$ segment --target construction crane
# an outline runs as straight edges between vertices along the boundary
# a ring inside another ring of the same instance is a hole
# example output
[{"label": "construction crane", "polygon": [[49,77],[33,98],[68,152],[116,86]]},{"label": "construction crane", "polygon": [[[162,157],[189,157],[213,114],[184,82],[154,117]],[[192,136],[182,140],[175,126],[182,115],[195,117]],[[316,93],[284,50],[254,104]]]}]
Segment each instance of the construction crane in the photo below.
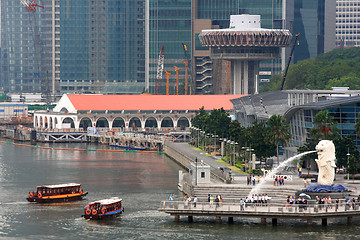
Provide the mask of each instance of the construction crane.
[{"label": "construction crane", "polygon": [[48,71],[46,69],[45,64],[45,60],[43,56],[44,52],[43,45],[40,36],[39,28],[35,13],[38,7],[44,9],[44,7],[41,0],[40,0],[40,4],[37,4],[35,0],[28,1],[26,0],[19,1],[23,4],[29,13],[29,22],[31,26],[33,31],[32,36],[34,44],[34,57],[35,55],[34,63],[35,67],[34,78],[38,78],[40,81],[40,86],[41,84],[43,94],[45,94],[47,111],[50,111],[51,105],[51,101],[49,81]]},{"label": "construction crane", "polygon": [[165,70],[165,71],[167,78],[166,91],[166,95],[169,95],[169,78],[171,74],[171,73]]},{"label": "construction crane", "polygon": [[[182,42],[184,53],[184,60],[183,62],[185,66],[185,95],[187,95],[188,89],[188,83],[191,82],[191,69],[190,58],[188,53],[187,46],[183,43]],[[191,94],[191,88],[190,89],[190,96]],[[188,79],[189,77],[190,75],[190,79]],[[187,70],[190,69],[190,71]],[[189,71],[190,73],[190,74],[188,73]],[[191,84],[189,85],[191,86]]]},{"label": "construction crane", "polygon": [[289,67],[293,54],[294,50],[296,45],[299,45],[299,42],[297,40],[300,34],[301,33],[299,33],[295,35],[295,39],[290,53],[287,65],[285,70],[284,73],[281,85],[280,90],[283,90],[284,85],[286,78]]},{"label": "construction crane", "polygon": [[[174,68],[176,72],[176,95],[179,95],[179,73],[180,69],[178,67],[174,66]],[[175,96],[175,92],[174,90],[174,94]]]},{"label": "construction crane", "polygon": [[227,61],[227,87],[226,94],[230,94],[230,66],[231,62],[229,61]]},{"label": "construction crane", "polygon": [[155,89],[155,93],[156,95],[161,94],[161,86],[162,78],[164,67],[164,45],[162,45],[161,48],[159,55],[157,70],[156,81]]}]

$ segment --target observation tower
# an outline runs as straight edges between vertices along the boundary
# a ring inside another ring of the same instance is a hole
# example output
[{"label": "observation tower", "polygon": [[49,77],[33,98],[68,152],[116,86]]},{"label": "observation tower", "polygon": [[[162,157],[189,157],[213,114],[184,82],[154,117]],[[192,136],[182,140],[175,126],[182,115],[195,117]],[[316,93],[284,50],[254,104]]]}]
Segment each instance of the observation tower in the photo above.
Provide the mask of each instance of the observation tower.
[{"label": "observation tower", "polygon": [[292,35],[289,30],[277,29],[265,29],[261,28],[261,24],[260,15],[230,15],[230,27],[227,29],[221,29],[203,30],[198,37],[203,47],[211,47],[211,59],[221,59],[231,61],[231,94],[254,94],[257,90],[257,76],[259,72],[259,61],[280,58],[280,48],[288,46],[291,43]]}]

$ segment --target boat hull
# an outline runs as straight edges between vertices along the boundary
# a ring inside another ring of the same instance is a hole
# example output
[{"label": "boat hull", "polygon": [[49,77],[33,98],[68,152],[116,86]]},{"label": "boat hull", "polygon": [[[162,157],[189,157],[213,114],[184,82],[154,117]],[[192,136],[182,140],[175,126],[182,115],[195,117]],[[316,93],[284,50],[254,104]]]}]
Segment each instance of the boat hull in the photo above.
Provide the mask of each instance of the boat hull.
[{"label": "boat hull", "polygon": [[28,202],[45,203],[52,203],[65,202],[78,201],[80,200],[88,194],[88,192],[84,193],[75,195],[71,194],[64,196],[58,196],[60,197],[52,196],[46,196],[39,198],[37,196],[30,198],[31,197],[26,198]]},{"label": "boat hull", "polygon": [[103,214],[98,214],[94,215],[92,214],[86,215],[88,214],[82,216],[86,219],[93,220],[99,220],[109,218],[122,214],[124,211],[124,210],[122,207],[121,209],[111,212]]}]

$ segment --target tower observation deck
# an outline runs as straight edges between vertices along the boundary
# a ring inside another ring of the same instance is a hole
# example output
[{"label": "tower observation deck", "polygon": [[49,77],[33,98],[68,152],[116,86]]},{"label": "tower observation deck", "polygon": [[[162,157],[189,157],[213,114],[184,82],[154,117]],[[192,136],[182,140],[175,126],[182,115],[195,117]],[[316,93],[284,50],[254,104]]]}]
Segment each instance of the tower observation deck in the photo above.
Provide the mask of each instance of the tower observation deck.
[{"label": "tower observation deck", "polygon": [[198,37],[203,47],[211,47],[211,59],[221,59],[231,61],[231,78],[232,82],[231,91],[232,94],[254,94],[257,88],[257,83],[256,79],[259,71],[259,61],[280,58],[280,48],[288,46],[291,43],[292,35],[289,30],[275,29],[265,29],[261,28],[260,15],[230,15],[230,27],[227,29],[221,29],[203,30]]}]

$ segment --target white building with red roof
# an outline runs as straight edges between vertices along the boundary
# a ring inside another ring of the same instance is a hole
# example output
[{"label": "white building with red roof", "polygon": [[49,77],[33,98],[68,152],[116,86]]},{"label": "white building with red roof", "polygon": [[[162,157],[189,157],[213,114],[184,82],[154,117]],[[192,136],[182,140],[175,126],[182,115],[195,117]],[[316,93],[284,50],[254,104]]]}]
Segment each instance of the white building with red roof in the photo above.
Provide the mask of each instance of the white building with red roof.
[{"label": "white building with red roof", "polygon": [[182,128],[183,129],[191,126],[191,119],[195,116],[195,112],[203,107],[207,111],[223,108],[225,110],[231,112],[234,107],[230,100],[242,97],[242,95],[152,95],[148,94],[138,95],[75,95],[65,94],[59,101],[55,108],[50,112],[39,111],[34,113],[34,127],[39,130],[72,129],[82,131],[86,131],[88,127],[100,128],[115,131],[132,129],[145,130],[149,129],[166,130]]}]

